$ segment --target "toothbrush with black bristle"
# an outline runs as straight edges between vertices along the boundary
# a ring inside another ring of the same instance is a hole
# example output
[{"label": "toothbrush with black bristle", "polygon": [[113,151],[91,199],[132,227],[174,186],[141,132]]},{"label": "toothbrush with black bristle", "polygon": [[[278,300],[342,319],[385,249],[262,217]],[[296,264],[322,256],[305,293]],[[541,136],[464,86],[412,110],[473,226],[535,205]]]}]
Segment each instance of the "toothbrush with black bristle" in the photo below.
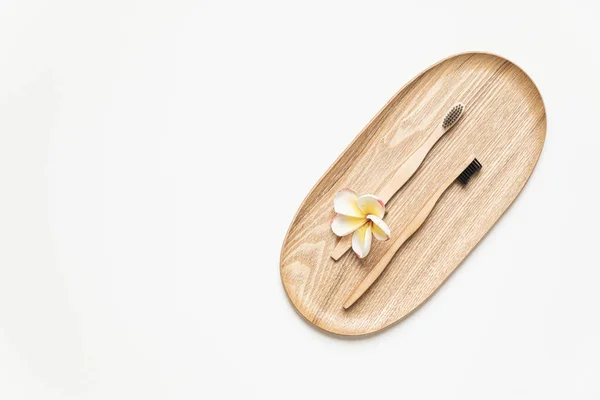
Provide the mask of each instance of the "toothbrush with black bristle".
[{"label": "toothbrush with black bristle", "polygon": [[[459,102],[450,108],[436,128],[427,138],[406,160],[397,170],[391,179],[386,182],[382,189],[378,191],[378,197],[386,204],[414,174],[423,162],[427,155],[440,138],[450,130],[464,114],[465,106]],[[330,256],[337,261],[351,248],[351,234],[339,240],[332,252]]]},{"label": "toothbrush with black bristle", "polygon": [[431,196],[413,219],[394,240],[391,245],[382,258],[363,280],[354,290],[344,303],[343,307],[347,309],[353,305],[369,288],[377,279],[385,269],[398,250],[405,242],[409,238],[420,228],[442,195],[454,181],[458,181],[463,185],[467,185],[472,176],[482,169],[482,164],[472,155],[455,170],[443,184],[439,186],[435,193]]}]

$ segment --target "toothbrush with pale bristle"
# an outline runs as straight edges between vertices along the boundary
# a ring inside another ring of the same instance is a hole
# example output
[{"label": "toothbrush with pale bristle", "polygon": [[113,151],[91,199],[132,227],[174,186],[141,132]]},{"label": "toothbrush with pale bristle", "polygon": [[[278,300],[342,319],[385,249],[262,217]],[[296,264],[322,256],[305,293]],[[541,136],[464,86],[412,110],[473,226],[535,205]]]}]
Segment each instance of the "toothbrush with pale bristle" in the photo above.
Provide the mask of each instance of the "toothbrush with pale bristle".
[{"label": "toothbrush with pale bristle", "polygon": [[481,163],[473,156],[471,156],[450,174],[446,180],[426,202],[413,219],[394,240],[391,245],[382,258],[355,289],[345,302],[343,306],[346,310],[353,305],[371,286],[375,282],[385,269],[398,250],[422,225],[431,212],[442,195],[455,180],[465,185],[469,182],[470,178],[482,168]]},{"label": "toothbrush with pale bristle", "polygon": [[[423,162],[429,152],[441,137],[451,129],[463,115],[465,108],[462,103],[457,103],[446,113],[443,120],[430,136],[426,139],[422,145],[413,152],[405,162],[401,165],[393,176],[378,193],[378,197],[386,204],[394,195],[414,174]],[[347,251],[352,247],[352,235],[347,235],[339,240],[331,254],[332,258],[337,261]]]}]

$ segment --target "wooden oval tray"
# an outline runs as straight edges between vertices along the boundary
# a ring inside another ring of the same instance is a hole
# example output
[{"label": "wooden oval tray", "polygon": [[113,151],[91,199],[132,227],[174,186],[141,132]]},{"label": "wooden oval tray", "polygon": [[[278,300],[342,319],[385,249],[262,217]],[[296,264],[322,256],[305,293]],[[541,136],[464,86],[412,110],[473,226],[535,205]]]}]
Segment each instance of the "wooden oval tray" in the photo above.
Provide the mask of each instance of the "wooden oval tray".
[{"label": "wooden oval tray", "polygon": [[[298,312],[316,326],[330,332],[343,335],[358,335],[376,332],[404,318],[433,294],[492,227],[520,192],[535,167],[545,141],[546,117],[542,98],[533,81],[518,67],[506,59],[486,53],[467,53],[451,57],[436,64],[417,76],[396,94],[363,130],[335,162],[306,197],[289,228],[281,251],[280,270],[285,292]],[[370,256],[360,260],[350,250],[337,263],[329,256],[339,239],[330,230],[330,220],[334,214],[333,197],[340,188],[350,187],[361,193],[377,194],[396,169],[415,150],[440,122],[449,108],[458,101],[466,106],[466,112],[454,128],[437,143],[414,175],[387,204],[386,220],[393,232],[399,232],[432,193],[447,170],[474,153],[484,167],[466,188],[454,184],[448,189],[421,228],[400,249],[382,275],[354,306],[346,311],[342,306],[346,298],[382,256],[390,242],[374,241]]]}]

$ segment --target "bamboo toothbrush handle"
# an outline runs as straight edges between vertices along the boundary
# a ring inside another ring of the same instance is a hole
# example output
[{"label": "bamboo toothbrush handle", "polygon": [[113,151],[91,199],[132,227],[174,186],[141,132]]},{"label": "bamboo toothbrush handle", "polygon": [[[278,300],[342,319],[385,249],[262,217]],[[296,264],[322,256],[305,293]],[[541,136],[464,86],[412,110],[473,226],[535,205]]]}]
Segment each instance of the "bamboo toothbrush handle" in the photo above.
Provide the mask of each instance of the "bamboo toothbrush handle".
[{"label": "bamboo toothbrush handle", "polygon": [[363,280],[354,290],[344,303],[343,307],[347,309],[355,303],[368,289],[377,279],[385,269],[398,250],[405,242],[409,238],[420,228],[442,195],[460,174],[471,162],[475,157],[471,155],[468,160],[457,168],[436,191],[427,201],[417,214],[398,236],[393,241],[391,245],[381,259]]},{"label": "bamboo toothbrush handle", "polygon": [[[411,155],[398,169],[394,175],[385,185],[382,189],[378,191],[380,199],[386,204],[394,195],[410,178],[416,171],[423,162],[426,156],[435,144],[448,129],[445,129],[440,125],[424,142],[418,149],[414,151]],[[337,261],[352,247],[352,235],[347,235],[339,240],[331,254],[332,258]]]},{"label": "bamboo toothbrush handle", "polygon": [[409,224],[405,228],[394,240],[391,245],[382,258],[355,289],[352,293],[346,300],[343,306],[346,310],[355,303],[368,289],[377,279],[385,269],[397,251],[405,242],[423,223],[432,210],[435,205],[448,185],[442,185],[436,192],[425,204]]},{"label": "bamboo toothbrush handle", "polygon": [[386,204],[394,195],[412,176],[420,166],[429,152],[436,143],[443,135],[447,131],[440,125],[425,141],[418,149],[414,151],[411,155],[398,169],[392,178],[388,181],[386,183],[383,188],[378,191],[380,197]]}]

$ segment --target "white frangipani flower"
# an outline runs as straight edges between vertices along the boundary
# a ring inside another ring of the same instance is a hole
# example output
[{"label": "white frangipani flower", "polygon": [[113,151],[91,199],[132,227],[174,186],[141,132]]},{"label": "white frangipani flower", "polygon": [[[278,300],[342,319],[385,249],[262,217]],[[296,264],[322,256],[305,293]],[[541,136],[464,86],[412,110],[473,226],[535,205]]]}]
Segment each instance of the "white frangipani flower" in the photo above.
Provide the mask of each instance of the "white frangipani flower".
[{"label": "white frangipani flower", "polygon": [[352,242],[352,248],[359,258],[363,258],[367,256],[371,248],[372,234],[379,240],[386,240],[390,238],[390,230],[388,226],[382,219],[385,212],[385,206],[382,200],[372,194],[367,194],[359,196],[356,192],[348,188],[339,191],[334,198],[334,211],[337,213],[331,221],[331,229],[336,235],[341,237],[353,233]]}]

